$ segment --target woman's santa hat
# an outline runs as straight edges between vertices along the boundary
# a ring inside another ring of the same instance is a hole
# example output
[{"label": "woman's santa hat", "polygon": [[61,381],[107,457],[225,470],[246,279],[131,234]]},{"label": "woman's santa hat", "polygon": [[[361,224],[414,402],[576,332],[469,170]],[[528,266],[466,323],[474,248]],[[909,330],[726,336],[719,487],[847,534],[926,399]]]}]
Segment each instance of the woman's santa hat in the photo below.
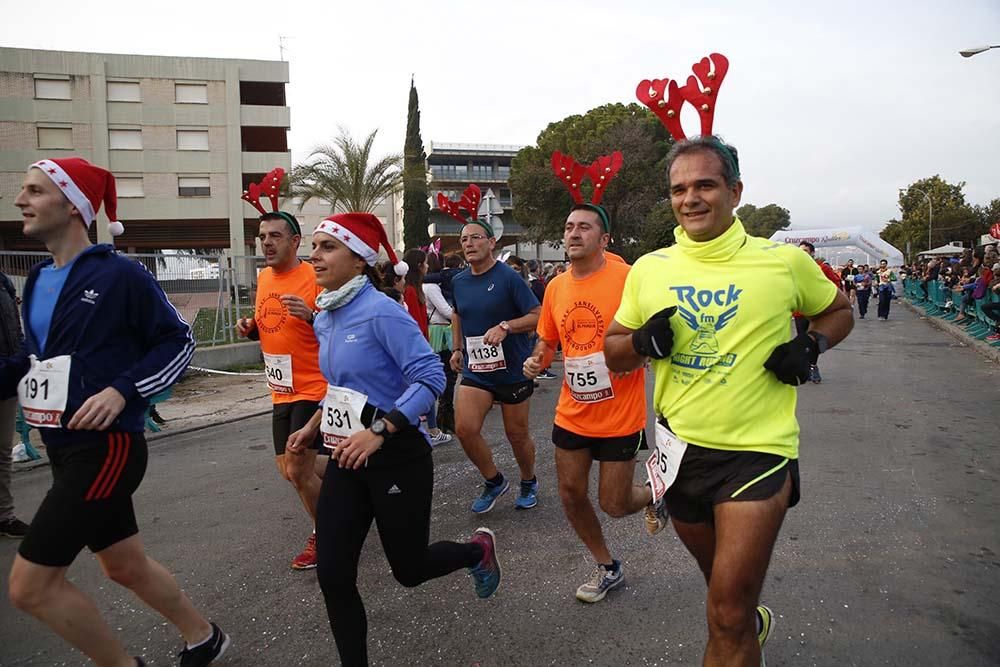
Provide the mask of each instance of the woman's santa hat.
[{"label": "woman's santa hat", "polygon": [[65,196],[79,211],[88,229],[95,219],[103,201],[110,222],[109,231],[112,236],[120,236],[124,231],[124,227],[117,219],[117,200],[115,180],[110,172],[79,157],[44,159],[30,165],[28,169],[37,168],[59,186]]},{"label": "woman's santa hat", "polygon": [[378,259],[380,246],[384,248],[393,265],[395,274],[404,277],[410,269],[405,262],[398,260],[396,253],[388,241],[383,225],[377,217],[369,213],[342,213],[325,218],[314,230],[312,234],[325,233],[339,240],[351,250],[364,259],[369,266],[374,266]]}]

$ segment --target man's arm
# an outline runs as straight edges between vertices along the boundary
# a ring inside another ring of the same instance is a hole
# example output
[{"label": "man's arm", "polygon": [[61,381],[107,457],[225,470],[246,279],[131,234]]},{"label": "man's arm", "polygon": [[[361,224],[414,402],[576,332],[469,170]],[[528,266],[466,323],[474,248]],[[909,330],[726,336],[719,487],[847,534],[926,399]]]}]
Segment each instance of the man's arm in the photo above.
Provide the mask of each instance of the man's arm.
[{"label": "man's arm", "polygon": [[518,318],[506,321],[509,331],[498,324],[485,332],[483,339],[486,344],[495,346],[499,346],[506,337],[510,334],[533,332],[536,328],[539,317],[540,310],[540,306],[535,306],[526,314]]},{"label": "man's arm", "polygon": [[635,331],[620,324],[617,320],[613,320],[606,335],[604,350],[606,365],[610,371],[622,373],[629,372],[641,367],[647,359],[636,352],[632,343],[632,336]]},{"label": "man's arm", "polygon": [[810,322],[809,332],[816,332],[822,334],[827,340],[830,349],[846,338],[853,328],[854,322],[852,306],[846,295],[842,292],[838,291],[832,304],[819,314],[809,318]]},{"label": "man's arm", "polygon": [[463,359],[463,351],[465,346],[459,313],[456,309],[453,313],[451,322],[452,336],[452,346],[453,350],[450,362],[451,367],[454,372],[459,373],[462,371]]},{"label": "man's arm", "polygon": [[531,355],[524,362],[522,371],[527,378],[533,380],[546,368],[550,365],[554,357],[558,343],[557,341],[547,341],[544,339],[540,338]]}]

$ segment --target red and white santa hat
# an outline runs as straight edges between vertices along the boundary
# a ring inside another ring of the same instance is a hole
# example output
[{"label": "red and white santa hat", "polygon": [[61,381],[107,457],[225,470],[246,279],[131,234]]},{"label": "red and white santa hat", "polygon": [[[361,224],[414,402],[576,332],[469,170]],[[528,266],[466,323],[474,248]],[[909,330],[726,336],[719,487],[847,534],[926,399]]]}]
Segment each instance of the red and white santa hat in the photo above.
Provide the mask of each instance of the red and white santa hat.
[{"label": "red and white santa hat", "polygon": [[67,198],[80,212],[88,229],[94,221],[103,201],[110,222],[109,231],[112,236],[120,236],[124,231],[124,227],[117,219],[117,197],[114,176],[108,171],[76,156],[71,158],[44,159],[30,165],[29,169],[38,168],[56,184]]},{"label": "red and white santa hat", "polygon": [[404,276],[410,271],[408,265],[398,259],[394,250],[388,241],[383,225],[377,217],[369,213],[343,213],[330,216],[325,219],[313,230],[313,234],[324,233],[336,238],[361,257],[371,266],[375,265],[378,259],[380,246],[384,248],[394,268],[395,275]]}]

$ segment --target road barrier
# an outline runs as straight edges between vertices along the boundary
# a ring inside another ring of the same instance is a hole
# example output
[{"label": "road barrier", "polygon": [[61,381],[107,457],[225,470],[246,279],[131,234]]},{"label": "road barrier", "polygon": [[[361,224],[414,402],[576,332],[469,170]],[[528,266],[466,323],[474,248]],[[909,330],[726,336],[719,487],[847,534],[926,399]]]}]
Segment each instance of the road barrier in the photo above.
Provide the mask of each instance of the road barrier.
[{"label": "road barrier", "polygon": [[[911,303],[924,309],[927,315],[952,322],[958,326],[963,326],[969,335],[979,340],[983,340],[996,330],[996,323],[983,312],[983,305],[1000,302],[1000,297],[989,289],[983,298],[974,300],[972,305],[965,305],[964,300],[966,292],[952,290],[939,281],[925,281],[907,278],[904,282],[904,294]],[[988,343],[995,347],[1000,347],[1000,340]],[[964,313],[963,319],[956,322],[957,318]]]}]

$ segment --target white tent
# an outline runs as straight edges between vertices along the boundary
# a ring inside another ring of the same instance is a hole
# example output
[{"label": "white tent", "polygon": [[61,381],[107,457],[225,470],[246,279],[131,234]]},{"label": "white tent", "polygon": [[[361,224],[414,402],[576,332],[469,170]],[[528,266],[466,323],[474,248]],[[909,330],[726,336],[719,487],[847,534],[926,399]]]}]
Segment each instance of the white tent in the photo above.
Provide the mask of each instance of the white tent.
[{"label": "white tent", "polygon": [[[796,229],[780,230],[771,236],[770,240],[797,245],[805,241],[812,243],[817,249],[817,255],[823,255],[818,249],[825,248],[848,249],[855,248],[868,258],[865,262],[874,264],[883,259],[887,259],[889,266],[901,266],[904,262],[903,253],[879,237],[875,232],[861,227],[846,227],[844,228]],[[855,257],[857,262],[861,257]],[[848,257],[853,253],[847,252]]]},{"label": "white tent", "polygon": [[919,256],[961,256],[965,249],[964,247],[948,244],[931,250],[918,253]]}]

